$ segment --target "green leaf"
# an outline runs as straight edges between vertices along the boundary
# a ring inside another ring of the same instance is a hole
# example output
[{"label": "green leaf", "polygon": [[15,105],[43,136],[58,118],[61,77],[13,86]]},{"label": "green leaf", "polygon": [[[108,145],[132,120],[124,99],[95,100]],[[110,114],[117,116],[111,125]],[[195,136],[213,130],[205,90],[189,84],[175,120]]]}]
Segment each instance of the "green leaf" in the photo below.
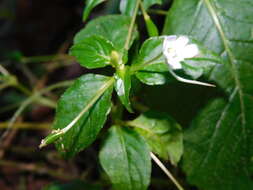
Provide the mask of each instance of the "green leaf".
[{"label": "green leaf", "polygon": [[116,72],[114,76],[115,80],[115,89],[122,103],[126,108],[129,112],[133,112],[133,110],[132,110],[129,98],[131,87],[131,74],[128,66],[127,66],[122,69],[120,69]]},{"label": "green leaf", "polygon": [[153,152],[157,154],[164,159],[169,160],[170,158],[171,163],[175,165],[178,163],[183,153],[183,135],[181,130],[181,126],[173,119],[166,114],[152,111],[148,111],[140,116],[134,120],[127,123],[129,125],[136,128],[137,132],[139,132],[146,140],[151,148]]},{"label": "green leaf", "polygon": [[121,13],[129,16],[133,16],[135,7],[136,7],[136,1],[128,0],[121,0],[120,3],[120,9]]},{"label": "green leaf", "polygon": [[252,157],[253,143],[252,139],[253,127],[253,122],[252,118],[253,112],[253,60],[252,56],[253,52],[253,39],[252,35],[253,15],[253,5],[251,1],[245,0],[239,0],[235,1],[227,0],[175,0],[167,19],[165,26],[164,33],[169,34],[181,34],[190,35],[221,56],[225,63],[216,65],[209,76],[210,80],[214,80],[225,92],[228,98],[221,100],[216,100],[209,104],[193,123],[190,130],[185,134],[186,138],[184,162],[184,168],[188,176],[189,181],[204,190],[244,190],[253,189],[253,183],[251,178],[250,165],[250,161]]},{"label": "green leaf", "polygon": [[[97,135],[104,124],[107,116],[110,111],[111,105],[111,98],[113,83],[113,79],[102,75],[87,74],[77,79],[71,87],[67,89],[58,102],[58,107],[57,105],[55,120],[53,125],[53,129],[63,134],[56,143],[56,147],[64,157],[68,158],[73,156],[85,148],[89,145],[95,140]],[[67,128],[66,126],[71,126],[69,125],[74,122],[73,126]]]},{"label": "green leaf", "polygon": [[169,77],[168,66],[169,65],[165,64],[165,59],[162,52],[163,37],[152,37],[144,42],[141,48],[138,56],[134,63],[133,68],[133,70],[136,70],[136,77],[142,82],[149,85],[156,85],[165,84],[168,80]]},{"label": "green leaf", "polygon": [[161,5],[162,4],[162,0],[143,0],[143,5],[145,9],[147,9],[151,6],[155,4],[157,4]]},{"label": "green leaf", "polygon": [[110,178],[112,182],[115,189],[124,190],[146,190],[150,182],[151,168],[151,161],[148,147],[143,138],[134,131],[127,128],[122,128],[118,126],[113,126],[109,131],[107,138],[106,138],[99,155],[101,165]]},{"label": "green leaf", "polygon": [[[120,3],[120,9],[121,13],[125,14],[126,15],[131,16],[133,15],[136,4],[136,1],[130,0],[121,0]],[[162,4],[162,0],[143,0],[143,5],[145,9],[147,9],[151,6],[155,4]]]},{"label": "green leaf", "polygon": [[150,37],[154,37],[159,35],[159,32],[156,26],[149,16],[148,16],[144,17],[144,18],[148,33]]},{"label": "green leaf", "polygon": [[83,14],[83,21],[85,21],[88,17],[92,9],[101,3],[107,0],[86,0],[86,3],[85,8]]},{"label": "green leaf", "polygon": [[[84,29],[83,29],[75,36],[74,41],[75,44],[80,42],[84,40],[86,38],[93,35],[99,35],[110,41],[118,51],[123,51],[124,45],[126,41],[130,23],[131,22],[131,18],[127,16],[121,15],[106,15],[108,16],[103,16],[95,19],[89,22]],[[131,38],[130,45],[132,44],[134,40],[138,35],[138,33],[136,27],[135,27]]]},{"label": "green leaf", "polygon": [[195,57],[191,58],[188,58],[181,62],[183,71],[194,79],[196,79],[202,76],[203,75],[208,76],[210,75],[213,68],[218,64],[222,64],[224,62],[223,61],[220,57],[220,56],[204,47],[202,44],[195,40],[191,38],[188,39],[190,39],[189,44],[195,44],[197,45],[199,50],[199,54]]},{"label": "green leaf", "polygon": [[[161,85],[167,83],[171,81],[171,77],[168,71],[169,67],[167,63],[163,54],[163,45],[164,35],[159,37],[154,37],[150,38],[144,42],[139,53],[139,55],[135,61],[133,70],[137,70],[136,77],[141,81],[146,84],[151,85]],[[223,61],[215,53],[202,46],[200,43],[193,39],[189,38],[190,39],[189,43],[193,43],[197,45],[199,49],[199,54],[197,57],[186,59],[182,62],[183,71],[188,75],[195,79],[196,79],[205,74],[209,74],[216,64],[219,64]]]},{"label": "green leaf", "polygon": [[70,55],[71,55],[75,56],[78,61],[81,65],[90,69],[104,67],[110,64],[111,63],[111,59],[110,57],[111,53],[114,49],[114,48],[111,42],[107,40],[100,36],[94,35],[88,37],[81,41],[73,45],[70,50]]}]

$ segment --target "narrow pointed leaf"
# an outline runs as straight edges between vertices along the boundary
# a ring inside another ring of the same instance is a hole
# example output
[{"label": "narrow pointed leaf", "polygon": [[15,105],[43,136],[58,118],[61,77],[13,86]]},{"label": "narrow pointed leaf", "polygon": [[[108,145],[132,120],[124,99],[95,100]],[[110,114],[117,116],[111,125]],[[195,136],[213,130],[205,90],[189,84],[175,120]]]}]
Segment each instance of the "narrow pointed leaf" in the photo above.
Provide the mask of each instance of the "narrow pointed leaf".
[{"label": "narrow pointed leaf", "polygon": [[136,127],[136,131],[140,133],[146,140],[151,148],[153,152],[157,154],[164,159],[170,160],[172,164],[176,165],[179,161],[183,153],[183,136],[181,126],[177,123],[170,117],[166,114],[152,111],[150,111],[141,115],[134,120],[127,123],[133,127]]},{"label": "narrow pointed leaf", "polygon": [[[111,107],[111,97],[113,84],[113,80],[111,78],[101,75],[87,74],[77,79],[71,87],[67,89],[60,99],[57,106],[55,120],[53,125],[53,129],[57,131],[58,130],[63,129],[71,123],[77,116],[81,116],[80,117],[75,124],[60,137],[56,143],[56,147],[64,157],[68,158],[73,156],[91,144],[95,140],[97,135],[104,124]],[[80,115],[81,111],[84,113]]]},{"label": "narrow pointed leaf", "polygon": [[97,35],[93,35],[93,36],[88,37],[81,41],[73,45],[70,50],[70,55],[71,55],[75,56],[77,60],[81,65],[90,69],[104,67],[110,64],[111,60],[110,56],[112,51],[114,50],[114,48],[111,42],[102,37]]},{"label": "narrow pointed leaf", "polygon": [[126,190],[146,190],[150,182],[151,168],[151,161],[148,147],[143,138],[134,131],[126,128],[122,128],[118,126],[113,126],[110,130],[100,152],[99,156],[100,162],[103,168],[110,178],[112,182],[115,189]]},{"label": "narrow pointed leaf", "polygon": [[85,21],[88,17],[93,8],[100,4],[101,3],[107,0],[86,0],[86,3],[85,8],[83,14],[83,21]]},{"label": "narrow pointed leaf", "polygon": [[204,190],[244,190],[253,189],[252,174],[250,167],[253,151],[253,143],[252,139],[253,129],[253,122],[252,118],[253,112],[253,49],[252,26],[253,22],[253,5],[251,1],[247,0],[239,0],[235,1],[227,0],[176,0],[173,5],[171,11],[168,15],[164,30],[165,34],[180,34],[189,35],[202,42],[202,44],[223,57],[224,63],[216,65],[209,76],[210,80],[216,81],[226,94],[228,98],[220,100],[219,99],[212,102],[203,110],[193,123],[190,130],[185,134],[186,148],[186,152],[184,158],[184,168],[188,176],[189,181]]}]

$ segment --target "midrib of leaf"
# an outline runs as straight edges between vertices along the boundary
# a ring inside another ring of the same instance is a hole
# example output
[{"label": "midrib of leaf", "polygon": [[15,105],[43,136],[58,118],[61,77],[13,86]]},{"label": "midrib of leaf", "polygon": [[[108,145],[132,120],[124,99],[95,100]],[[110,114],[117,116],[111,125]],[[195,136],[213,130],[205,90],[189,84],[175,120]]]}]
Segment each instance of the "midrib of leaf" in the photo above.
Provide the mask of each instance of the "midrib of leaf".
[{"label": "midrib of leaf", "polygon": [[[228,110],[231,105],[230,102],[233,101],[234,98],[238,90],[238,88],[235,88],[233,92],[230,97],[229,101],[222,111],[221,114],[221,115],[215,126],[215,129],[213,134],[212,137],[215,137],[218,132],[219,126],[220,128],[221,123],[225,117],[226,114]],[[206,156],[205,156],[200,164],[200,165],[199,169],[200,168],[204,165],[209,156],[209,155],[212,151],[213,146],[215,145],[214,141],[211,141],[211,143],[210,147],[207,152]]]},{"label": "midrib of leaf", "polygon": [[227,52],[229,60],[229,62],[231,66],[231,70],[233,74],[235,82],[236,87],[238,87],[238,90],[240,102],[241,111],[242,115],[242,119],[241,121],[243,126],[245,126],[246,121],[245,116],[245,107],[243,97],[243,93],[239,79],[239,74],[236,68],[236,66],[234,62],[236,60],[230,48],[228,39],[227,38],[221,24],[217,14],[214,6],[211,2],[210,0],[200,0],[203,1],[206,6],[211,16],[218,31],[222,40],[226,52]]},{"label": "midrib of leaf", "polygon": [[127,164],[128,172],[128,179],[130,180],[131,188],[129,189],[132,189],[132,181],[131,183],[132,179],[130,173],[129,160],[126,148],[125,142],[121,129],[117,126],[116,125],[116,129],[118,132],[120,137],[120,141],[122,145],[123,153],[127,159],[127,163],[125,164]]},{"label": "midrib of leaf", "polygon": [[114,80],[113,78],[110,78],[98,91],[97,93],[90,101],[85,107],[78,115],[68,126],[61,130],[64,133],[70,129],[73,125],[75,125],[76,122],[89,110],[96,102],[104,93],[109,87],[113,84]]},{"label": "midrib of leaf", "polygon": [[48,145],[48,141],[56,136],[58,137],[56,138],[60,138],[60,134],[61,135],[65,133],[71,129],[79,120],[96,102],[104,93],[109,87],[113,85],[114,81],[114,79],[113,77],[109,79],[108,80],[97,92],[97,93],[89,102],[77,116],[65,127],[61,129],[59,129],[53,130],[51,134],[47,137],[41,141],[40,148],[44,147],[44,146]]},{"label": "midrib of leaf", "polygon": [[129,49],[129,46],[133,31],[134,31],[134,26],[135,22],[139,7],[141,0],[136,0],[135,8],[134,11],[131,21],[128,32],[126,40],[124,45],[124,49],[127,50]]}]

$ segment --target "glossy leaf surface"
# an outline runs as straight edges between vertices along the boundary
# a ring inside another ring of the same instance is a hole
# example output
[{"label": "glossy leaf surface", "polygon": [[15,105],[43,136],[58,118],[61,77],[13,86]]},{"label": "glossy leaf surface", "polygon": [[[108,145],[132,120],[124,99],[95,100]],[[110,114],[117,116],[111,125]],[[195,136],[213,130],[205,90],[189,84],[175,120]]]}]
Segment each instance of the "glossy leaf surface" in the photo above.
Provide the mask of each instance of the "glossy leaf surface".
[{"label": "glossy leaf surface", "polygon": [[100,36],[94,35],[89,37],[88,37],[81,41],[73,45],[71,49],[70,50],[70,55],[71,55],[75,56],[77,60],[81,65],[90,69],[104,67],[110,64],[111,60],[110,55],[111,57],[111,53],[114,49],[114,48],[111,42]]},{"label": "glossy leaf surface", "polygon": [[223,64],[216,65],[209,76],[210,80],[215,81],[224,91],[227,95],[227,99],[216,100],[209,104],[201,113],[193,123],[190,130],[186,134],[186,143],[184,161],[184,168],[188,176],[189,181],[194,184],[205,190],[235,190],[239,189],[244,190],[253,189],[253,183],[251,178],[252,172],[249,167],[253,153],[253,144],[252,139],[253,127],[253,121],[252,117],[253,113],[253,60],[252,56],[253,52],[253,38],[252,34],[253,14],[253,5],[251,1],[247,0],[240,0],[236,1],[226,0],[176,0],[167,18],[164,31],[165,34],[180,34],[189,35],[202,42],[207,47],[214,51],[222,57],[224,62]]},{"label": "glossy leaf surface", "polygon": [[111,107],[111,98],[113,83],[113,79],[101,75],[87,74],[77,79],[71,87],[67,89],[58,102],[55,120],[53,125],[53,129],[55,130],[64,128],[68,125],[82,112],[84,113],[81,116],[73,126],[73,127],[66,132],[56,143],[57,148],[64,157],[68,158],[73,156],[82,150],[89,145],[95,140],[97,135],[104,124]]},{"label": "glossy leaf surface", "polygon": [[181,126],[177,123],[170,117],[166,114],[157,112],[150,111],[141,115],[132,121],[128,122],[129,125],[136,127],[136,131],[140,133],[146,140],[151,148],[153,152],[157,154],[164,159],[170,160],[172,164],[176,165],[179,161],[183,153],[183,135],[181,130]]},{"label": "glossy leaf surface", "polygon": [[113,126],[110,130],[100,152],[99,159],[100,157],[100,162],[105,171],[108,175],[113,183],[114,189],[127,190],[146,190],[150,182],[151,166],[151,162],[150,158],[149,149],[143,138],[137,133],[133,130],[117,126]]},{"label": "glossy leaf surface", "polygon": [[[103,16],[95,19],[91,21],[86,25],[84,29],[83,29],[75,36],[74,41],[75,44],[80,42],[82,41],[89,36],[94,35],[99,35],[110,41],[118,51],[122,50],[126,41],[130,23],[131,22],[131,18],[127,16],[121,15],[106,15],[108,16]],[[136,28],[135,27],[133,34],[131,38],[130,45],[131,45],[133,41],[138,35]]]}]

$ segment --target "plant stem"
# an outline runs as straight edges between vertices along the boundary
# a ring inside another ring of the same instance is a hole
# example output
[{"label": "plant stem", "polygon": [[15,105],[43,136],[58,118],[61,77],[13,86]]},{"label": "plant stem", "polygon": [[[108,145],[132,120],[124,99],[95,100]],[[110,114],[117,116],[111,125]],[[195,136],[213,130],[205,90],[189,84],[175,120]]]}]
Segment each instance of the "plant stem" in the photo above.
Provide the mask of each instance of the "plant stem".
[{"label": "plant stem", "polygon": [[16,85],[13,86],[16,88],[25,94],[25,95],[30,96],[32,95],[32,92],[22,84],[18,82]]},{"label": "plant stem", "polygon": [[72,59],[74,58],[66,54],[58,54],[60,55],[55,54],[57,55],[52,55],[40,56],[24,57],[21,59],[22,64],[23,63],[35,63],[42,62],[55,61],[59,61],[68,59]]},{"label": "plant stem", "polygon": [[9,73],[1,64],[0,67],[0,73],[1,73],[6,76],[10,74]]},{"label": "plant stem", "polygon": [[148,12],[152,14],[156,14],[160,15],[165,16],[167,15],[167,11],[156,9],[149,9]]},{"label": "plant stem", "polygon": [[138,11],[141,0],[136,0],[136,4],[133,15],[131,21],[130,26],[128,32],[128,33],[125,44],[124,49],[127,50],[129,49],[129,46],[132,35],[134,28],[135,21],[137,16]]},{"label": "plant stem", "polygon": [[[38,130],[49,129],[49,128],[51,125],[51,123],[34,123],[24,122],[20,123],[21,122],[13,124],[13,128],[16,129],[27,129]],[[1,123],[0,124],[0,128],[3,129],[8,127],[9,123],[7,122],[3,122]]]},{"label": "plant stem", "polygon": [[0,143],[1,145],[1,141],[9,134],[9,132],[16,120],[21,114],[25,109],[28,106],[33,102],[37,100],[37,98],[43,94],[56,88],[58,88],[68,86],[73,83],[71,82],[73,81],[63,81],[65,82],[60,82],[56,84],[54,84],[45,88],[38,92],[32,95],[24,101],[23,101],[18,109],[14,114],[9,122],[6,130],[0,138]]},{"label": "plant stem", "polygon": [[162,170],[169,178],[176,186],[179,190],[184,190],[184,189],[179,183],[173,176],[170,172],[157,157],[151,152],[150,151],[150,155],[151,157]]}]

